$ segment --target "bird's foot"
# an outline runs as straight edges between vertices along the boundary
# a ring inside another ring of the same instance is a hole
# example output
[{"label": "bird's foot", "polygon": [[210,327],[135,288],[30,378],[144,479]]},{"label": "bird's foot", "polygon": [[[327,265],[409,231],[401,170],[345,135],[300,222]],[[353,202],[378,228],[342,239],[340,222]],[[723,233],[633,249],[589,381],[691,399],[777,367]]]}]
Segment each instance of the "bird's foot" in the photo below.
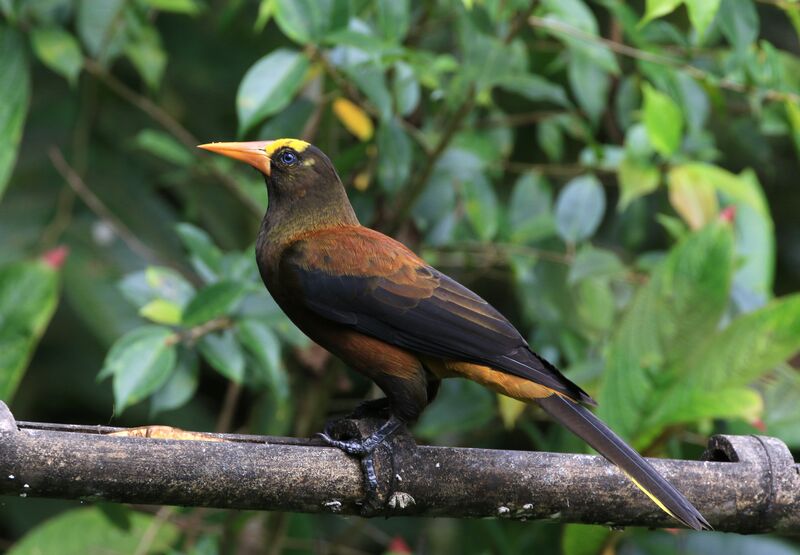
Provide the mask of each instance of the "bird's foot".
[{"label": "bird's foot", "polygon": [[335,439],[331,436],[331,429],[328,425],[323,433],[318,434],[326,444],[340,449],[349,455],[359,457],[365,478],[367,493],[367,503],[373,503],[377,497],[379,486],[375,469],[373,454],[376,448],[388,439],[403,426],[403,422],[392,415],[380,428],[366,438],[345,440]]}]

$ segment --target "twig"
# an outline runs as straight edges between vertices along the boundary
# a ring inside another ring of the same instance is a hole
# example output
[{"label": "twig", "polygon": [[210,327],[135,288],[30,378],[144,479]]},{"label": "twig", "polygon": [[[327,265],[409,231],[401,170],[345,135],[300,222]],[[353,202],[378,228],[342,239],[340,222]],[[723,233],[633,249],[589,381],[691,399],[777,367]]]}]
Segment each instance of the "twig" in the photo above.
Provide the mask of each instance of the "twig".
[{"label": "twig", "polygon": [[616,170],[597,166],[593,166],[576,163],[570,164],[530,163],[508,161],[505,165],[505,169],[510,172],[517,173],[523,173],[533,171],[548,175],[567,177],[584,174],[588,172],[617,174]]},{"label": "twig", "polygon": [[230,318],[224,317],[215,318],[197,326],[175,333],[168,337],[164,343],[168,346],[175,345],[179,343],[185,343],[192,344],[205,335],[214,332],[230,328],[235,324]]},{"label": "twig", "polygon": [[120,220],[106,206],[89,188],[81,178],[66,161],[60,150],[56,147],[50,147],[49,156],[53,166],[75,192],[92,211],[113,228],[116,233],[120,238],[130,249],[149,262],[159,261],[159,255],[138,239],[134,233]]},{"label": "twig", "polygon": [[697,79],[730,91],[748,95],[758,95],[772,101],[783,101],[800,102],[800,95],[794,93],[748,86],[713,74],[676,58],[639,49],[601,37],[592,34],[562,22],[535,16],[531,16],[528,20],[531,26],[552,32],[559,33],[590,43],[603,45],[618,54],[643,61],[672,67],[684,72]]}]

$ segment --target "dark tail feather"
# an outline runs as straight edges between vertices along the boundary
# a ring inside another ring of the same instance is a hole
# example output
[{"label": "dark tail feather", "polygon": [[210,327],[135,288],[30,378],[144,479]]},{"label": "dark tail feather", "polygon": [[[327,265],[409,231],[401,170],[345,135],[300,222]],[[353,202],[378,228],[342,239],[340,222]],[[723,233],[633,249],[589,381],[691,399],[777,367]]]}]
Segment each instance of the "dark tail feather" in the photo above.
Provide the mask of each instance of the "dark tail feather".
[{"label": "dark tail feather", "polygon": [[711,529],[710,525],[691,503],[673,486],[665,479],[643,458],[586,408],[559,395],[555,394],[535,401],[550,415],[586,442],[602,455],[617,466],[646,494],[663,510],[687,526],[696,530]]}]

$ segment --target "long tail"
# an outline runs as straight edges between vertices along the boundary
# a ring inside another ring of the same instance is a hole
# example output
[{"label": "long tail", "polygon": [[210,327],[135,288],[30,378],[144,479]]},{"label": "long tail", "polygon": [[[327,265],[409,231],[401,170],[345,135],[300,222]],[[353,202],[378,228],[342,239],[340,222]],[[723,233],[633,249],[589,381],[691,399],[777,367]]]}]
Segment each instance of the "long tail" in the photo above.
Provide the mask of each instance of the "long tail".
[{"label": "long tail", "polygon": [[588,409],[557,394],[548,397],[537,399],[537,403],[549,414],[586,442],[607,459],[618,466],[633,482],[638,487],[663,510],[687,526],[697,530],[712,529],[710,525],[693,505],[673,486],[665,479],[642,457],[620,438]]}]

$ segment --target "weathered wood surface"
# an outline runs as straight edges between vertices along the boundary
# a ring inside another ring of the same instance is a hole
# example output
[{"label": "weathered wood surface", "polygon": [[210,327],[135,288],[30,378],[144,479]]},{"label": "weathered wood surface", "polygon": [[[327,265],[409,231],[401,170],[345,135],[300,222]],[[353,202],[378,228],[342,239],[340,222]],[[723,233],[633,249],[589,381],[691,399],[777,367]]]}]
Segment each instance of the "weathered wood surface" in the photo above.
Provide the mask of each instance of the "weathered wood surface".
[{"label": "weathered wood surface", "polygon": [[[0,494],[137,503],[391,516],[492,517],[514,519],[548,519],[566,522],[675,527],[677,523],[660,511],[612,465],[599,456],[533,452],[414,446],[410,437],[402,434],[394,443],[394,455],[380,447],[375,463],[381,484],[381,509],[365,508],[359,462],[314,440],[252,436],[222,435],[226,442],[166,440],[107,436],[116,428],[25,423],[4,424],[0,416]],[[682,490],[717,530],[748,533],[772,531],[800,533],[800,467],[782,441],[760,436],[716,436],[710,441],[707,461],[652,459],[655,468]],[[339,434],[369,431],[370,422],[345,421]]]}]

